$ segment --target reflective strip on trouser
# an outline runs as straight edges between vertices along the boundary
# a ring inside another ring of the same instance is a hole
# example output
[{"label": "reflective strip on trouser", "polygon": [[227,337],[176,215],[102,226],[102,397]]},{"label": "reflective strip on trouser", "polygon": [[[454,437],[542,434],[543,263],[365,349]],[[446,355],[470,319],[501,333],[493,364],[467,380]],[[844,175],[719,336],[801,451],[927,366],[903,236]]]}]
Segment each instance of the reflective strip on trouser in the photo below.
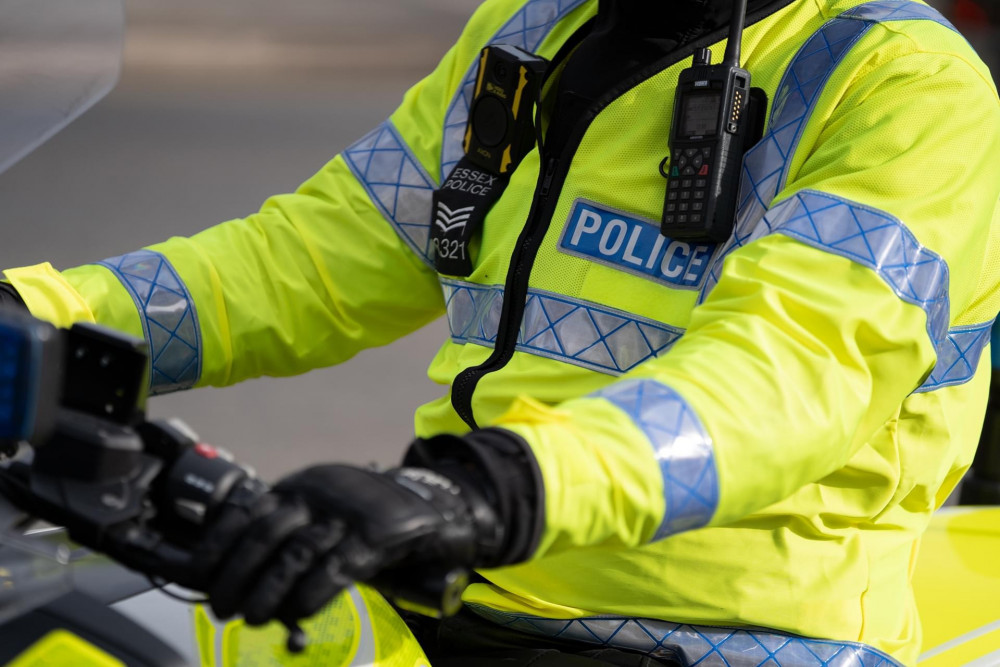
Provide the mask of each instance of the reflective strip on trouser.
[{"label": "reflective strip on trouser", "polygon": [[549,619],[505,612],[477,605],[470,605],[470,609],[482,617],[513,630],[541,636],[626,649],[669,660],[680,660],[686,665],[724,665],[728,667],[757,667],[763,664],[784,667],[902,667],[893,658],[871,647],[857,643],[807,639],[769,631],[736,629],[681,624],[649,619],[628,619],[616,617],[600,617],[569,620]]},{"label": "reflective strip on trouser", "polygon": [[734,234],[715,257],[700,298],[702,302],[720,279],[724,259],[733,251],[772,232],[787,234],[821,249],[850,258],[877,271],[901,298],[924,308],[928,314],[928,331],[935,346],[938,361],[930,377],[917,391],[926,391],[967,382],[972,378],[988,339],[989,322],[947,329],[949,320],[947,267],[943,259],[921,246],[901,222],[889,215],[842,199],[837,204],[821,200],[823,193],[806,192],[767,211],[774,198],[786,185],[789,165],[807,123],[827,81],[854,44],[876,23],[903,20],[930,20],[955,30],[934,8],[908,1],[886,0],[858,5],[827,23],[804,44],[792,61],[779,85],[765,138],[746,155],[740,187],[740,202]]},{"label": "reflective strip on trouser", "polygon": [[[516,346],[519,351],[555,359],[600,372],[617,375],[624,373],[645,361],[664,353],[684,332],[680,329],[603,306],[530,288]],[[458,344],[471,343],[493,348],[497,335],[504,294],[502,286],[484,286],[447,279],[442,280],[452,340]]]},{"label": "reflective strip on trouser", "polygon": [[132,297],[138,310],[145,338],[150,348],[150,393],[155,395],[191,388],[201,376],[202,360],[201,334],[194,302],[186,287],[165,256],[151,250],[141,250],[105,260],[98,263],[113,272]]},{"label": "reflective strip on trouser", "polygon": [[652,380],[626,380],[613,384],[591,396],[605,399],[625,411],[648,438],[660,467],[664,487],[665,510],[662,522],[651,541],[656,541],[676,533],[701,527],[708,524],[717,509],[719,498],[718,478],[712,441],[698,417],[683,398],[672,388]]}]

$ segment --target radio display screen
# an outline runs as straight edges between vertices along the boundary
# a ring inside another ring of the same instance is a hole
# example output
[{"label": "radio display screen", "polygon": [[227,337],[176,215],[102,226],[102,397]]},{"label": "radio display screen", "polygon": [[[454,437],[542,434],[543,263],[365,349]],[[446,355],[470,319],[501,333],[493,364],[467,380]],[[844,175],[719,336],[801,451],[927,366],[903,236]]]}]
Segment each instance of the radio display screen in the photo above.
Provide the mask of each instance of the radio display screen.
[{"label": "radio display screen", "polygon": [[721,93],[715,92],[705,92],[685,95],[682,104],[679,133],[682,137],[687,138],[703,136],[707,137],[716,135],[721,99]]}]

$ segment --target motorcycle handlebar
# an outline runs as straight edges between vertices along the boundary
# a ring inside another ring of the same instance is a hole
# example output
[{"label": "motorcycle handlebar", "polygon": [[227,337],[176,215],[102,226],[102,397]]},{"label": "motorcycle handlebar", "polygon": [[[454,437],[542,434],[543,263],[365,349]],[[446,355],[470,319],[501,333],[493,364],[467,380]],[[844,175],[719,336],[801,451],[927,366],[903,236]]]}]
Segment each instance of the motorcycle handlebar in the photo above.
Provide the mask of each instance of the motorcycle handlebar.
[{"label": "motorcycle handlebar", "polygon": [[[207,576],[193,556],[206,528],[226,505],[250,506],[269,489],[249,468],[239,465],[227,451],[201,444],[195,434],[180,421],[146,421],[144,412],[147,362],[145,342],[95,325],[76,325],[64,331],[19,312],[0,310],[0,359],[8,362],[0,376],[0,398],[13,396],[13,404],[0,406],[0,455],[13,451],[17,443],[27,441],[36,447],[34,459],[0,468],[0,492],[39,518],[65,526],[73,539],[138,570],[199,591],[208,588]],[[461,568],[444,570],[408,565],[368,582],[400,607],[437,617],[457,612],[469,574]],[[290,650],[302,645],[303,635],[296,624],[288,621]]]}]

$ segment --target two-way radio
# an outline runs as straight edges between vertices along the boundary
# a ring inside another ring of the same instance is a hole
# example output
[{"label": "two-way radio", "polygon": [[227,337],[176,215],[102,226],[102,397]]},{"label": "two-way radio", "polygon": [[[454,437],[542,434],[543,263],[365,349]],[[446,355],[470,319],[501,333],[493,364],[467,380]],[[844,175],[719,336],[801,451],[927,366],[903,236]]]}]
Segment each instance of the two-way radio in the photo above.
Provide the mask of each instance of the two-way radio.
[{"label": "two-way radio", "polygon": [[734,5],[728,42],[723,63],[711,66],[711,51],[706,48],[697,49],[691,66],[681,72],[675,96],[669,147],[669,167],[660,169],[667,178],[667,187],[661,227],[662,234],[672,239],[709,242],[722,242],[729,238],[734,227],[742,162],[745,151],[761,138],[766,96],[760,89],[750,89],[751,73],[740,67],[740,50],[747,0],[737,0]]}]

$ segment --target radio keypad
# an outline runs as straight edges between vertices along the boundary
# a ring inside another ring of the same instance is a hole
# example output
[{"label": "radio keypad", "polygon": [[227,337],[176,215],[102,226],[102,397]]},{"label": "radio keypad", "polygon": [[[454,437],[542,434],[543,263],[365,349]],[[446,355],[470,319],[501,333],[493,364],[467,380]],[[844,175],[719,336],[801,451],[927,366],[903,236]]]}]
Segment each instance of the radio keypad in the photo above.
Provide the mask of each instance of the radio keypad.
[{"label": "radio keypad", "polygon": [[664,222],[668,224],[677,223],[698,222],[702,221],[710,173],[711,147],[689,148],[676,151],[668,179],[667,203],[664,212]]}]

